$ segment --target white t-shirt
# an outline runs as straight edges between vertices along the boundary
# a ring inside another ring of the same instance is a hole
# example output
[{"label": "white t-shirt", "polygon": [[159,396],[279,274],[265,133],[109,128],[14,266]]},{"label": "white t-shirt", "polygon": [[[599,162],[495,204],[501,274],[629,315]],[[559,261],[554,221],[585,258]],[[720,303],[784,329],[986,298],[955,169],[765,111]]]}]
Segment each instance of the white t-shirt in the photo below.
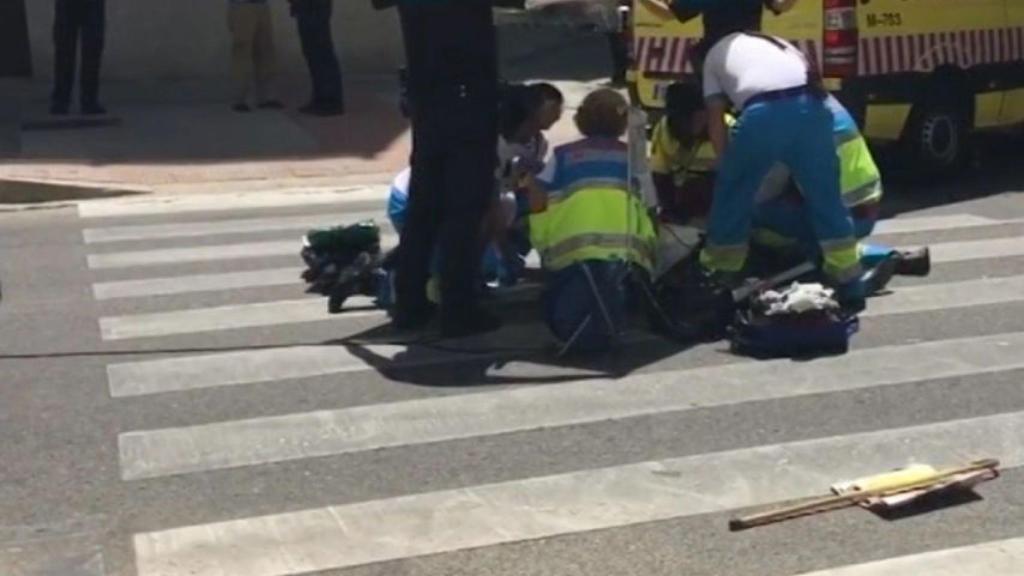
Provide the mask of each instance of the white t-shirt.
[{"label": "white t-shirt", "polygon": [[777,39],[785,48],[780,48],[764,38],[742,33],[735,33],[725,37],[715,44],[705,60],[703,76],[705,99],[726,96],[736,108],[742,109],[750,98],[761,93],[783,90],[806,85],[808,81],[808,64],[802,52],[791,44],[781,39]]}]

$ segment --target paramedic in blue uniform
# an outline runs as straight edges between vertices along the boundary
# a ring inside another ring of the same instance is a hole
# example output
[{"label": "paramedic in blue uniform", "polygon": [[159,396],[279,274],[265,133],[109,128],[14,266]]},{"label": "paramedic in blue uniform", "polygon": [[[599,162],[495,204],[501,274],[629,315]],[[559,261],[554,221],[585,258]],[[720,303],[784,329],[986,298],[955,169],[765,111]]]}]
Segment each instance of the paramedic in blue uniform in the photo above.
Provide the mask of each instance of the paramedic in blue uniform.
[{"label": "paramedic in blue uniform", "polygon": [[[857,244],[853,224],[841,194],[839,167],[833,129],[834,121],[821,80],[798,49],[782,39],[747,32],[729,34],[712,46],[702,62],[703,89],[709,115],[709,136],[720,161],[708,226],[708,241],[701,254],[701,264],[727,282],[737,278],[745,266],[756,194],[766,176],[776,163],[787,165],[803,195],[817,240],[822,250],[822,268],[843,303],[853,308],[863,307],[863,289]],[[731,136],[724,120],[730,106],[741,112]]]},{"label": "paramedic in blue uniform", "polygon": [[490,0],[397,0],[406,52],[412,116],[413,143],[408,216],[400,242],[396,275],[396,306],[393,312],[393,325],[400,330],[425,327],[432,315],[432,309],[425,291],[434,244],[441,246],[441,335],[454,338],[498,329],[500,321],[479,307],[476,281],[478,277],[481,222],[495,194],[495,180],[499,92],[496,37]]},{"label": "paramedic in blue uniform", "polygon": [[55,49],[54,60],[54,82],[50,112],[56,115],[67,115],[69,111],[79,49],[81,47],[80,85],[79,100],[81,114],[98,115],[106,113],[98,98],[100,69],[105,35],[105,0],[56,0],[53,36]]}]

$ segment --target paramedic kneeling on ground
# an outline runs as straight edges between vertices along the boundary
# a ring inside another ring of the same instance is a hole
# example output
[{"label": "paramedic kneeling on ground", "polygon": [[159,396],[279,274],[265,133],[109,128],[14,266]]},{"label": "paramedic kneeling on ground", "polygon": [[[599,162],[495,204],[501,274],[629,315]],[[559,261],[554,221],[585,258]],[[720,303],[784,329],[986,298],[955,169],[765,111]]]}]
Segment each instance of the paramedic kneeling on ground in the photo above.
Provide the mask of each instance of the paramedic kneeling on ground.
[{"label": "paramedic kneeling on ground", "polygon": [[[726,36],[710,48],[702,65],[704,94],[708,106],[710,139],[720,160],[709,221],[707,243],[701,254],[701,263],[725,284],[738,283],[747,258],[755,200],[762,181],[779,162],[788,167],[804,195],[814,232],[822,251],[822,268],[842,305],[857,311],[865,305],[858,250],[852,222],[840,193],[840,176],[833,131],[833,116],[826,104],[827,93],[801,52],[784,40],[752,33],[736,33]],[[724,119],[730,104],[741,112],[731,138]]]},{"label": "paramedic kneeling on ground", "polygon": [[625,286],[630,266],[650,273],[655,245],[655,231],[642,200],[632,193],[629,186],[628,146],[621,140],[627,129],[628,105],[621,95],[611,90],[603,89],[588,94],[579,109],[575,120],[583,139],[556,148],[541,174],[535,178],[525,176],[525,190],[530,206],[529,226],[531,241],[540,254],[546,275],[544,302],[546,321],[558,340],[580,351],[599,351],[611,345],[623,323],[627,298]]},{"label": "paramedic kneeling on ground", "polygon": [[[711,189],[714,185],[715,154],[707,135],[707,115],[699,87],[692,83],[676,83],[669,86],[666,96],[666,115],[653,131],[650,165],[658,191],[663,219],[702,228],[711,204]],[[882,179],[867,144],[849,113],[834,97],[828,96],[827,104],[833,113],[842,195],[854,224],[855,236],[862,240],[859,245],[861,263],[868,271],[864,277],[869,295],[882,290],[891,274],[923,276],[928,274],[930,263],[927,247],[911,251],[898,251],[889,246],[862,241],[874,230],[882,194]],[[805,253],[803,257],[819,257],[819,251],[810,218],[800,192],[792,183],[785,165],[777,165],[763,182],[756,198],[752,237],[754,243],[776,254],[797,250]],[[726,124],[735,124],[730,115]]]}]

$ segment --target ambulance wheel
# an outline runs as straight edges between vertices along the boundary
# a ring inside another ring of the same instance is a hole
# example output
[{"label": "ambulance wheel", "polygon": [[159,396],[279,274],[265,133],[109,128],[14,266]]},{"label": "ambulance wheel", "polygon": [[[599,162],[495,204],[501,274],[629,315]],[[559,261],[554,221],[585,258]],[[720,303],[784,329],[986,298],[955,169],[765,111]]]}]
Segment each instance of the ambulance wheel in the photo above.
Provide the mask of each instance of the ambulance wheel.
[{"label": "ambulance wheel", "polygon": [[949,100],[923,101],[914,112],[906,139],[906,143],[916,173],[925,178],[948,175],[963,167],[968,157],[969,139],[969,114],[965,107]]}]

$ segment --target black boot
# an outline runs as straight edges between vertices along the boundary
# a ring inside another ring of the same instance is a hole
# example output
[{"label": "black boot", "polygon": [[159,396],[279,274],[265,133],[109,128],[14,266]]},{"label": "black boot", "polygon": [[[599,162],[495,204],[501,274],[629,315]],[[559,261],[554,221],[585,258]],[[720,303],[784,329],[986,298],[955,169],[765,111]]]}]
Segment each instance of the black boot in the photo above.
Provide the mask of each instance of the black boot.
[{"label": "black boot", "polygon": [[459,338],[496,331],[501,328],[502,322],[498,317],[478,307],[471,308],[442,318],[441,335],[446,338]]},{"label": "black boot", "polygon": [[923,247],[909,251],[899,251],[896,255],[896,263],[895,272],[897,275],[918,276],[928,276],[930,272],[931,261],[930,258],[930,252],[928,247]]},{"label": "black boot", "polygon": [[884,290],[895,274],[900,261],[895,254],[886,258],[873,268],[869,270],[861,277],[864,287],[864,292],[866,296],[873,296],[879,294]]},{"label": "black boot", "polygon": [[395,329],[404,331],[419,330],[425,328],[431,321],[436,312],[436,306],[426,301],[425,303],[414,306],[404,306],[400,303],[397,304],[391,318],[391,324]]}]

